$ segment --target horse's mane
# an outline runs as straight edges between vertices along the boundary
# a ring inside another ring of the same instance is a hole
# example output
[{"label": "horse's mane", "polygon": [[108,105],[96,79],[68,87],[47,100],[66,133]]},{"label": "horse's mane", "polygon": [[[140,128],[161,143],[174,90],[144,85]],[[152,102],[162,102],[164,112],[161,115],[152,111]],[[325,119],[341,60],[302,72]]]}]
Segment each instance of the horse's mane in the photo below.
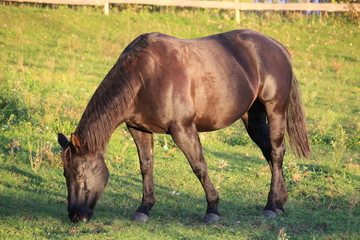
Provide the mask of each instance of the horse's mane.
[{"label": "horse's mane", "polygon": [[132,42],[123,52],[113,67],[109,72],[96,90],[89,102],[76,129],[75,133],[79,138],[88,153],[103,152],[113,132],[117,126],[123,122],[124,115],[130,103],[135,100],[137,92],[142,84],[142,79],[138,72],[134,71],[133,64],[137,62],[139,49],[140,50],[146,46],[146,35],[141,35]]}]

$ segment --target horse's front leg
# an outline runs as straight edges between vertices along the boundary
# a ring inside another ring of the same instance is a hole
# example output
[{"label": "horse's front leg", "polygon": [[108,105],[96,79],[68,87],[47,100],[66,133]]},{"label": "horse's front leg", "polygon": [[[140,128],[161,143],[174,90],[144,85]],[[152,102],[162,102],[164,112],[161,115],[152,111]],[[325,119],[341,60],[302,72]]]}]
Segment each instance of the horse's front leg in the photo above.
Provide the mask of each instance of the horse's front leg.
[{"label": "horse's front leg", "polygon": [[139,222],[146,222],[149,218],[149,212],[152,207],[155,203],[155,194],[153,176],[153,135],[150,133],[143,132],[135,129],[128,126],[128,128],[136,144],[140,161],[140,167],[142,175],[143,185],[143,193],[142,202],[140,206],[132,218],[132,220]]},{"label": "horse's front leg", "polygon": [[191,166],[193,171],[198,178],[202,185],[206,195],[206,199],[208,205],[206,214],[203,220],[207,223],[215,222],[219,220],[220,215],[217,209],[218,208],[219,200],[218,194],[213,185],[209,177],[207,167],[202,151],[202,147],[195,126],[183,126],[175,125],[170,128],[172,137],[174,141],[183,152],[187,158]]}]

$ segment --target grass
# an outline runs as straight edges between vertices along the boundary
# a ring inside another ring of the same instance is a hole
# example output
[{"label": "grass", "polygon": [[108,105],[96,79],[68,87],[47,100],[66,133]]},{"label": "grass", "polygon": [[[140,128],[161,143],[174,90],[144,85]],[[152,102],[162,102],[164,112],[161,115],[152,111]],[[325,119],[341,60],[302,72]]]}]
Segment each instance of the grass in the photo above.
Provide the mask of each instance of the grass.
[{"label": "grass", "polygon": [[[161,8],[157,11],[135,7],[123,7],[122,11],[112,10],[110,16],[104,16],[99,9],[61,7],[57,9],[1,4],[0,9],[0,149],[0,239],[221,239],[357,239],[360,233],[359,181],[360,177],[360,124],[359,111],[360,77],[359,58],[360,34],[359,25],[341,16],[305,16],[297,14],[242,14],[241,24],[237,26],[230,11]],[[309,159],[296,159],[290,150],[286,155],[284,167],[290,198],[286,206],[287,215],[274,220],[266,219],[261,215],[269,189],[270,173],[266,163],[259,150],[246,135],[242,124],[238,123],[221,131],[201,134],[211,177],[221,196],[221,221],[207,226],[200,221],[206,209],[203,191],[186,160],[168,136],[159,135],[155,137],[155,176],[157,203],[147,224],[134,223],[129,220],[141,200],[141,180],[135,146],[127,131],[121,126],[114,134],[107,149],[106,160],[111,174],[109,184],[96,209],[94,220],[88,223],[74,224],[67,219],[66,204],[66,188],[59,156],[60,148],[55,140],[58,129],[67,134],[73,132],[90,97],[121,52],[132,39],[145,32],[157,31],[185,38],[194,38],[231,30],[238,28],[249,28],[260,31],[277,39],[287,47],[293,56],[294,69],[299,80],[308,121],[313,153]]]}]

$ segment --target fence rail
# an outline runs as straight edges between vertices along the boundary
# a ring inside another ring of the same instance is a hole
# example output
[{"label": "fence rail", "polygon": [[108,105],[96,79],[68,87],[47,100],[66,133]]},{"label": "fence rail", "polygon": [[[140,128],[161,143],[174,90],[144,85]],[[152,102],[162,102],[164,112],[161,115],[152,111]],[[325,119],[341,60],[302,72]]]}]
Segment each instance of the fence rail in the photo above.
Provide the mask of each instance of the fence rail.
[{"label": "fence rail", "polygon": [[338,12],[353,11],[360,12],[360,4],[357,3],[353,4],[320,3],[251,3],[220,1],[207,1],[191,0],[187,1],[179,0],[5,0],[5,2],[22,2],[46,4],[54,4],[77,5],[83,5],[104,6],[104,11],[107,15],[109,12],[109,4],[134,4],[145,5],[168,6],[186,7],[205,8],[227,9],[231,9],[243,11],[315,11]]}]

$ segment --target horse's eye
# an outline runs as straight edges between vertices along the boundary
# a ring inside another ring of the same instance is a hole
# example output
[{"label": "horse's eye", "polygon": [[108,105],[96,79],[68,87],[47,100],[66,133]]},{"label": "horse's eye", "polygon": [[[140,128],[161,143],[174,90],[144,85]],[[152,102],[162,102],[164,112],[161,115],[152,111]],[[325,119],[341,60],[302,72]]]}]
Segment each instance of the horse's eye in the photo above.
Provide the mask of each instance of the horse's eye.
[{"label": "horse's eye", "polygon": [[77,181],[81,181],[84,177],[84,175],[80,174],[81,175],[76,175],[75,180]]}]

